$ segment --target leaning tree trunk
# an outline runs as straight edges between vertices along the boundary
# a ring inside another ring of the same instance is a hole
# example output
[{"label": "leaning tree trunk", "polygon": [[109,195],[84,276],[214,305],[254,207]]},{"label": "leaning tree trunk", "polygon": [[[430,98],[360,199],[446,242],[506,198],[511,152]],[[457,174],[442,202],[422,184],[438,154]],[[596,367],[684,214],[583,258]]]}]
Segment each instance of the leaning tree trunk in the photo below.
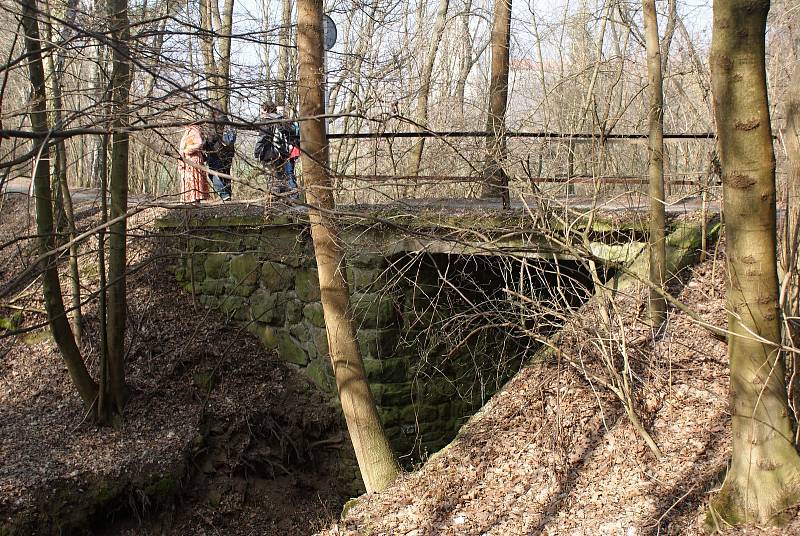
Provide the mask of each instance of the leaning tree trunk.
[{"label": "leaning tree trunk", "polygon": [[728,317],[732,410],[732,459],[723,487],[712,502],[711,519],[719,517],[731,523],[768,523],[800,498],[800,459],[794,447],[788,409],[783,360],[778,348],[781,336],[776,259],[775,161],[772,142],[765,69],[765,32],[770,0],[729,0],[715,2],[711,58],[712,81],[722,174],[728,260]]},{"label": "leaning tree trunk", "polygon": [[373,396],[368,385],[353,325],[344,258],[333,214],[334,200],[329,173],[328,145],[323,120],[319,119],[324,112],[322,25],[322,0],[298,0],[299,93],[300,116],[309,119],[301,122],[302,162],[309,206],[309,217],[320,283],[322,304],[332,362],[341,405],[367,492],[380,491],[387,487],[398,473],[398,465],[384,432]]},{"label": "leaning tree trunk", "polygon": [[655,0],[643,0],[643,13],[647,54],[648,80],[650,103],[648,118],[649,124],[648,136],[650,217],[649,228],[649,278],[652,285],[649,292],[649,313],[652,326],[657,329],[664,323],[666,308],[666,299],[657,289],[664,289],[666,265],[665,224],[663,145],[663,105],[662,66]]},{"label": "leaning tree trunk", "polygon": [[509,208],[508,177],[503,167],[506,150],[506,132],[505,119],[508,96],[509,65],[512,0],[495,0],[494,17],[491,35],[491,72],[486,130],[491,134],[487,139],[487,159],[484,171],[485,180],[481,197],[501,197],[504,208]]},{"label": "leaning tree trunk", "polygon": [[[127,0],[108,0],[107,4],[111,35],[113,39],[112,56],[113,65],[111,82],[112,94],[112,141],[110,184],[111,202],[110,219],[116,219],[127,213],[129,136],[124,130],[128,123],[128,98],[131,84],[129,39],[130,31]],[[127,220],[123,218],[109,227],[108,290],[108,316],[107,320],[108,338],[108,386],[107,399],[111,408],[121,413],[127,397],[124,367],[126,319],[126,242]]]},{"label": "leaning tree trunk", "polygon": [[[45,77],[40,45],[40,41],[35,0],[20,0],[30,78],[32,89],[30,118],[33,131],[43,136],[37,140],[38,152],[33,179],[34,183],[37,229],[41,254],[49,254],[55,247],[52,204],[49,170],[49,149],[44,136],[48,131],[46,105]],[[62,297],[57,267],[57,256],[51,254],[42,261],[43,281],[43,295],[51,331],[54,339],[63,357],[69,373],[85,405],[89,408],[93,405],[97,392],[97,387],[87,370],[68,322]]]}]

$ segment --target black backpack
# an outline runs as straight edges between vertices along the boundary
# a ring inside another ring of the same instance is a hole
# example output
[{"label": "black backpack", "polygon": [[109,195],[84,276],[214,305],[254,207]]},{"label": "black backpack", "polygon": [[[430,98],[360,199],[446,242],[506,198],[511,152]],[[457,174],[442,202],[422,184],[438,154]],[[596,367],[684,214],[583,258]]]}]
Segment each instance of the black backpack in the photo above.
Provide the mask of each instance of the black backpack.
[{"label": "black backpack", "polygon": [[264,163],[268,163],[288,159],[290,153],[288,136],[285,128],[281,126],[269,126],[264,129],[261,136],[257,141],[254,152],[254,157]]}]

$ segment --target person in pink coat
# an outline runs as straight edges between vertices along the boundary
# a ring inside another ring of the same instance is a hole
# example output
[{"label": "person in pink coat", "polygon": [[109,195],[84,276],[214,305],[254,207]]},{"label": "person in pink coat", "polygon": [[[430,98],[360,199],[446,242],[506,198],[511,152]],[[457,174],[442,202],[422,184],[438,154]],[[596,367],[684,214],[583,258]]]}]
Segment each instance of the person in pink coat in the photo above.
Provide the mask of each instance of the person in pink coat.
[{"label": "person in pink coat", "polygon": [[196,203],[209,198],[209,187],[206,171],[190,165],[190,163],[205,166],[205,158],[202,151],[203,143],[202,129],[199,124],[190,124],[186,128],[180,141],[179,150],[182,159],[178,161],[178,169],[180,177],[181,193],[181,202],[187,202]]}]

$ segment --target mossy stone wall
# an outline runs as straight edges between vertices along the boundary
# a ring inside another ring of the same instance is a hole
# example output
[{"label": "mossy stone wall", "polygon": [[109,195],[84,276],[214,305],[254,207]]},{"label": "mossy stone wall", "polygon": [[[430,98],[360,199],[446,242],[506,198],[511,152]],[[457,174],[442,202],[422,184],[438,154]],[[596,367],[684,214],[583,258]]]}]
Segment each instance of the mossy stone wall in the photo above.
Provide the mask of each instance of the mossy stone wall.
[{"label": "mossy stone wall", "polygon": [[[303,225],[192,229],[180,245],[181,252],[174,275],[186,291],[193,293],[201,304],[219,310],[257,336],[266,347],[277,350],[282,359],[297,366],[319,387],[335,397],[336,389],[328,354],[328,345],[316,266],[307,227]],[[430,305],[420,294],[420,280],[435,279],[436,274],[417,274],[415,284],[388,284],[392,278],[390,261],[380,253],[361,252],[348,258],[347,275],[351,288],[354,321],[366,371],[387,433],[397,453],[414,459],[437,450],[449,442],[467,417],[473,413],[494,390],[459,389],[458,383],[444,378],[432,381],[430,375],[419,375],[421,357],[427,350],[416,345],[415,341],[431,316]],[[480,392],[480,396],[464,395],[465,392]]]}]

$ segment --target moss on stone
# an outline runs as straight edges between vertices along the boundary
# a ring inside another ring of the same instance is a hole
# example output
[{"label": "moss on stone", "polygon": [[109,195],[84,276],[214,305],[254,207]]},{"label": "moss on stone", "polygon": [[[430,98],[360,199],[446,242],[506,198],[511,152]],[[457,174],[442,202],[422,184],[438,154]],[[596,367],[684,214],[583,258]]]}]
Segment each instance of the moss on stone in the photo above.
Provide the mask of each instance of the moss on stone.
[{"label": "moss on stone", "polygon": [[227,280],[207,279],[201,282],[195,282],[195,286],[199,291],[200,293],[211,296],[220,296],[226,291]]},{"label": "moss on stone", "polygon": [[351,299],[353,319],[356,325],[361,328],[382,328],[390,326],[395,323],[397,316],[394,300],[392,296],[379,293],[369,294],[365,294],[355,293]]},{"label": "moss on stone", "polygon": [[305,342],[310,340],[310,336],[309,327],[303,323],[297,323],[289,326],[289,333],[301,342]]},{"label": "moss on stone", "polygon": [[280,320],[279,311],[277,307],[277,295],[258,288],[250,297],[250,310],[252,320],[269,324]]},{"label": "moss on stone", "polygon": [[228,267],[229,258],[227,254],[213,253],[215,254],[210,254],[205,258],[204,265],[205,274],[210,278],[217,279],[227,277],[229,266]]},{"label": "moss on stone", "polygon": [[308,363],[308,357],[300,342],[285,331],[278,334],[278,343],[277,347],[280,356],[284,361],[298,365],[303,366]]},{"label": "moss on stone", "polygon": [[391,357],[395,357],[400,334],[399,330],[395,329],[362,329],[357,330],[357,339],[362,356],[368,358],[382,359]]},{"label": "moss on stone", "polygon": [[370,269],[353,266],[348,266],[347,271],[347,278],[351,291],[362,291],[371,289],[380,290],[384,288],[389,281],[389,274],[385,269],[381,268]]},{"label": "moss on stone", "polygon": [[295,290],[299,298],[305,302],[314,302],[320,300],[320,292],[318,272],[314,269],[310,269],[308,270],[298,271],[295,276]]},{"label": "moss on stone", "polygon": [[325,328],[325,323],[323,309],[321,303],[317,302],[307,303],[303,308],[303,316],[314,326],[320,328]]},{"label": "moss on stone", "polygon": [[242,308],[246,307],[246,303],[244,298],[236,296],[224,296],[220,301],[219,307],[222,311],[224,313],[231,316],[236,314]]},{"label": "moss on stone", "polygon": [[329,351],[327,333],[326,329],[310,326],[310,331],[313,345],[315,346],[318,356],[327,359],[329,356]]},{"label": "moss on stone", "polygon": [[0,317],[0,330],[13,330],[18,328],[21,324],[23,318],[21,312],[17,311],[9,316],[4,317]]},{"label": "moss on stone", "polygon": [[327,357],[319,357],[309,362],[305,370],[306,374],[312,382],[324,391],[332,394],[336,392],[336,386],[330,361]]},{"label": "moss on stone", "polygon": [[230,261],[230,274],[236,282],[254,286],[257,283],[259,274],[256,256],[250,253],[233,256]]},{"label": "moss on stone", "polygon": [[292,286],[295,276],[295,270],[285,264],[272,261],[266,261],[261,264],[261,270],[260,281],[262,286],[268,290],[275,291],[287,290]]},{"label": "moss on stone", "polygon": [[303,312],[304,304],[300,300],[296,299],[288,299],[286,303],[286,319],[288,323],[292,324],[300,322],[303,318]]}]

